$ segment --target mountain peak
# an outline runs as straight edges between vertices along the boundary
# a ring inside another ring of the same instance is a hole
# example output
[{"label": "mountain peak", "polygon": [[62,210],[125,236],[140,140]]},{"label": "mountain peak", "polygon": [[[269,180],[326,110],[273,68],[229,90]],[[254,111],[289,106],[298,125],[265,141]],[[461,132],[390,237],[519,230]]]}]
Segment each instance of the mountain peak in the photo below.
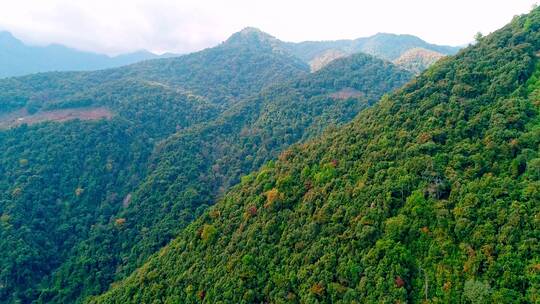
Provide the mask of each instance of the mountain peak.
[{"label": "mountain peak", "polygon": [[244,28],[238,33],[247,34],[253,33],[260,34],[264,34],[268,35],[261,30],[255,27],[248,26]]},{"label": "mountain peak", "polygon": [[271,46],[276,46],[279,42],[279,40],[273,36],[260,30],[260,29],[253,27],[246,27],[240,31],[235,33],[228,38],[225,43],[229,45],[256,45],[260,46],[261,44]]},{"label": "mountain peak", "polygon": [[10,32],[6,31],[0,31],[0,43],[21,43],[17,38],[13,36]]}]

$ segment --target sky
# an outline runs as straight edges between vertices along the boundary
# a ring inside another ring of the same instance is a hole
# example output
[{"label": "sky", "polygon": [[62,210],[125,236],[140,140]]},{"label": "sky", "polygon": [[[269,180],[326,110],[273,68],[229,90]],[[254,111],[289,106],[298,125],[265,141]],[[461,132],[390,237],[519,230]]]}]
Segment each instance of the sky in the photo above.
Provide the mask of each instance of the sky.
[{"label": "sky", "polygon": [[9,31],[27,44],[42,45],[57,43],[78,49],[114,55],[144,49],[157,53],[169,52],[187,53],[215,45],[246,26],[256,27],[284,41],[352,39],[371,35],[381,32],[415,35],[431,43],[450,45],[463,45],[469,43],[477,32],[487,34],[505,25],[516,15],[528,12],[538,0],[330,0],[99,0],[0,0],[0,30]]}]

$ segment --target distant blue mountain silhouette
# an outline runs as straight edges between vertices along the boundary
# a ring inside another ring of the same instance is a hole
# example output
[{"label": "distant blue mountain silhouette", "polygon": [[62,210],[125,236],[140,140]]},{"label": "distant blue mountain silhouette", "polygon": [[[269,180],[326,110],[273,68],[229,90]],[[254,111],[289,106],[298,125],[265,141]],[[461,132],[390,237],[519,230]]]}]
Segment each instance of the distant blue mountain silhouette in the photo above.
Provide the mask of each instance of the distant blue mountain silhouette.
[{"label": "distant blue mountain silhouette", "polygon": [[167,54],[160,56],[144,50],[112,57],[102,54],[81,51],[57,44],[42,47],[38,46],[30,46],[25,44],[16,38],[9,32],[2,31],[0,34],[0,77],[4,77],[17,76],[39,72],[56,71],[93,70],[116,67],[154,58],[167,57],[171,57],[175,54]]}]

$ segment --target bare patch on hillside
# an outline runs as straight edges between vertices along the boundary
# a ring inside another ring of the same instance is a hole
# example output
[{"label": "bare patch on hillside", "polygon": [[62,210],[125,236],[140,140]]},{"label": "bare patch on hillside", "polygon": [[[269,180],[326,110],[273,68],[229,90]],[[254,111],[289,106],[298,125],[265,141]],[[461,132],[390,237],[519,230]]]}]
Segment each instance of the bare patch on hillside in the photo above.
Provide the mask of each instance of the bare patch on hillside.
[{"label": "bare patch on hillside", "polygon": [[330,94],[329,95],[330,97],[336,99],[341,99],[339,100],[351,98],[364,96],[364,93],[352,88],[345,88],[341,90]]},{"label": "bare patch on hillside", "polygon": [[331,62],[337,59],[347,56],[347,53],[344,52],[340,50],[334,49],[330,49],[318,55],[309,62],[310,68],[311,68],[311,72],[315,72],[319,70],[330,63]]},{"label": "bare patch on hillside", "polygon": [[95,108],[81,108],[65,109],[46,111],[40,111],[30,115],[25,109],[12,112],[6,114],[0,115],[0,128],[8,128],[17,126],[22,124],[26,124],[30,125],[43,122],[50,121],[63,122],[76,119],[85,120],[91,120],[108,119],[112,118],[114,114],[108,109],[104,107],[99,107]]},{"label": "bare patch on hillside", "polygon": [[126,208],[130,205],[132,197],[132,194],[130,193],[128,193],[124,199],[123,202],[123,207]]},{"label": "bare patch on hillside", "polygon": [[413,48],[403,53],[400,57],[393,61],[393,63],[406,69],[416,74],[420,73],[426,69],[440,59],[445,56],[444,54],[429,50],[421,48]]}]

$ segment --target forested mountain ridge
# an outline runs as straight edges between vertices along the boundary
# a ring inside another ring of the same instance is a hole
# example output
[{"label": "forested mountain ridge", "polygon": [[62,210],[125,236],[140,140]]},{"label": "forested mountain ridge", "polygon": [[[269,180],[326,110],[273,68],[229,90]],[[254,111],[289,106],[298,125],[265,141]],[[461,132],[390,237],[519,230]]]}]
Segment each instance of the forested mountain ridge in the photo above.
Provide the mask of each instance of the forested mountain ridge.
[{"label": "forested mountain ridge", "polygon": [[[232,44],[239,41],[245,45],[258,45],[265,44],[272,47],[274,51],[280,50],[290,56],[294,56],[306,63],[315,62],[330,62],[328,54],[341,53],[345,55],[349,55],[360,52],[372,55],[390,61],[394,60],[407,51],[413,48],[424,48],[444,55],[455,54],[459,48],[432,44],[426,42],[417,37],[410,35],[400,35],[381,33],[368,37],[351,40],[288,42],[281,41],[255,28],[248,27],[230,37],[224,44]],[[17,76],[41,72],[60,71],[86,71],[117,67],[143,61],[150,60],[149,66],[158,67],[152,59],[176,56],[171,54],[160,56],[144,51],[112,57],[70,49],[60,45],[53,45],[45,47],[33,47],[27,46],[7,32],[0,32],[0,77]],[[316,70],[322,66],[313,66],[313,70]],[[250,39],[249,43],[245,42]]]},{"label": "forested mountain ridge", "polygon": [[[204,96],[210,103],[227,106],[235,101],[255,93],[265,86],[287,80],[308,71],[307,65],[289,55],[278,53],[262,44],[232,44],[224,43],[219,46],[179,57],[152,60],[118,68],[88,72],[56,72],[35,74],[16,78],[0,79],[0,113],[11,111],[26,107],[32,111],[97,105],[107,105],[108,98],[114,100],[119,93],[130,94],[123,83],[137,81],[149,86],[154,86],[184,94]],[[135,86],[129,89],[142,91]]]},{"label": "forested mountain ridge", "polygon": [[[88,237],[90,233],[109,223],[112,217],[130,201],[129,194],[143,180],[148,171],[148,162],[155,145],[173,133],[216,118],[224,109],[272,84],[307,74],[308,67],[296,59],[259,47],[223,45],[217,48],[185,56],[142,63],[126,67],[94,72],[64,72],[46,73],[0,80],[0,112],[7,113],[21,110],[38,113],[61,109],[105,107],[114,114],[112,118],[96,121],[71,121],[64,123],[45,123],[8,129],[0,131],[1,156],[0,161],[0,249],[4,254],[0,256],[0,302],[30,302],[39,296],[39,284],[46,284],[48,278],[66,259],[77,244]],[[230,74],[231,69],[241,70],[241,75]]]},{"label": "forested mountain ridge", "polygon": [[276,161],[245,177],[214,206],[187,228],[171,243],[125,280],[114,284],[109,292],[90,301],[94,303],[262,303],[538,303],[540,286],[539,206],[540,196],[540,124],[538,99],[540,95],[540,8],[528,14],[514,18],[511,23],[450,58],[443,59],[400,90],[382,99],[377,105],[360,113],[352,123],[311,142],[288,149]]},{"label": "forested mountain ridge", "polygon": [[[417,37],[412,35],[401,35],[381,33],[368,37],[351,40],[319,41],[289,42],[282,41],[256,28],[248,27],[228,38],[227,43],[244,43],[248,41],[255,44],[262,42],[274,50],[297,57],[306,63],[310,65],[312,71],[316,71],[333,60],[353,54],[358,53],[368,54],[384,60],[395,61],[401,56],[414,49],[421,49],[426,50],[432,54],[440,54],[440,57],[457,53],[460,47],[442,46],[428,43]],[[418,72],[423,70],[435,61],[430,61],[412,70],[414,72]],[[409,68],[410,64],[406,63],[402,67]]]},{"label": "forested mountain ridge", "polygon": [[[204,123],[174,135],[160,145],[154,154],[151,173],[134,192],[129,205],[122,209],[109,224],[96,231],[73,251],[72,255],[53,277],[50,290],[44,290],[40,299],[45,302],[69,302],[107,289],[108,284],[129,274],[149,256],[165,245],[187,225],[213,203],[219,194],[237,182],[240,176],[257,168],[266,161],[276,156],[279,151],[294,143],[321,133],[330,125],[336,125],[349,121],[361,110],[375,102],[384,94],[399,87],[411,78],[412,74],[391,64],[367,55],[359,54],[335,62],[323,70],[266,89],[259,94],[236,104],[212,122]],[[116,223],[117,219],[123,219],[121,230]]]},{"label": "forested mountain ridge", "polygon": [[[42,72],[57,71],[70,71],[93,70],[116,67],[142,61],[162,57],[147,51],[142,51],[120,55],[112,57],[106,55],[76,50],[57,44],[42,47],[38,46],[30,46],[26,45],[8,32],[0,31],[0,78],[7,77],[21,76],[27,74]],[[175,56],[172,54],[166,54],[165,56]]]},{"label": "forested mountain ridge", "polygon": [[[281,46],[283,49],[308,63],[317,63],[332,53],[335,58],[360,52],[372,55],[379,58],[390,61],[394,61],[409,50],[416,48],[421,48],[444,55],[452,55],[458,52],[459,47],[443,46],[428,43],[417,37],[412,35],[400,35],[384,33],[379,33],[372,36],[350,40],[320,41],[308,41],[296,43],[284,42]],[[313,69],[321,68],[310,64]]]},{"label": "forested mountain ridge", "polygon": [[[80,51],[56,44],[43,47],[29,46],[24,44],[8,32],[0,32],[0,78],[6,77],[21,76],[29,74],[58,71],[86,71],[112,68],[149,60],[179,56],[169,53],[159,56],[146,51],[142,51],[111,57],[105,55]],[[321,61],[322,57],[331,53],[342,53],[346,55],[362,52],[390,61],[394,60],[412,48],[422,48],[445,55],[457,53],[458,47],[442,46],[428,43],[413,35],[401,35],[382,33],[367,37],[350,40],[290,42],[283,42],[255,28],[248,27],[230,37],[226,42],[232,42],[238,39],[243,40],[249,37],[259,39],[250,41],[257,43],[264,41],[271,44],[275,51],[279,49],[308,63],[314,61]]]}]

